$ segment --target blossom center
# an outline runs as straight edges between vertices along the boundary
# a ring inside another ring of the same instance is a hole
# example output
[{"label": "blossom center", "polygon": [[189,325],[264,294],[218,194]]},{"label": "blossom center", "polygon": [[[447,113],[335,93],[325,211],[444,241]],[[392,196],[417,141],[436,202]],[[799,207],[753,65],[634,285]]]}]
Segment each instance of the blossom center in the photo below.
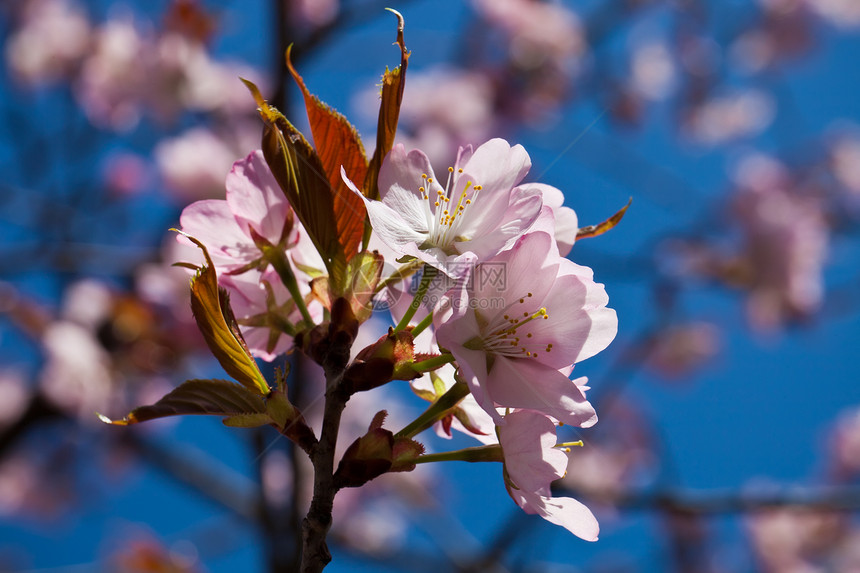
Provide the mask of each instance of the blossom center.
[{"label": "blossom center", "polygon": [[459,186],[463,168],[457,169],[457,176],[453,167],[448,167],[449,176],[444,190],[440,188],[433,192],[434,179],[426,174],[421,175],[422,180],[418,190],[425,203],[428,226],[428,236],[421,248],[437,247],[447,254],[454,254],[453,242],[468,240],[472,237],[465,236],[464,231],[466,216],[482,190],[482,186],[469,181],[464,183],[458,195],[456,190]]},{"label": "blossom center", "polygon": [[506,308],[504,314],[497,315],[483,330],[487,333],[479,339],[480,348],[488,353],[515,358],[537,358],[540,352],[547,353],[552,351],[553,344],[539,341],[532,331],[534,325],[527,327],[532,322],[540,319],[549,320],[549,315],[546,308],[542,307],[535,311],[525,310],[528,300],[534,297],[530,292]]}]

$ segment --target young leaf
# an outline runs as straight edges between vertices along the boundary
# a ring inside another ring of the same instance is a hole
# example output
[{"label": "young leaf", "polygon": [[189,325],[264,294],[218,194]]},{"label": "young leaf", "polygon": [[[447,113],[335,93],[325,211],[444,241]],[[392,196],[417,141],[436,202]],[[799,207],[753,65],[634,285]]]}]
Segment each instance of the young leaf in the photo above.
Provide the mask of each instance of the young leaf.
[{"label": "young leaf", "polygon": [[320,158],[314,149],[296,128],[275,108],[269,105],[252,82],[243,80],[255,99],[264,125],[262,140],[262,150],[268,165],[324,262],[333,286],[339,294],[345,279],[346,257],[338,236],[334,194]]},{"label": "young leaf", "polygon": [[368,164],[363,146],[356,130],[343,115],[332,109],[309,91],[302,78],[293,66],[290,59],[290,47],[286,53],[286,64],[288,69],[303,95],[316,151],[334,194],[334,201],[333,205],[338,237],[347,261],[351,259],[358,251],[362,238],[366,216],[365,208],[362,201],[345,184],[341,175],[341,166],[351,180],[360,184],[365,180]]},{"label": "young leaf", "polygon": [[577,240],[594,237],[602,234],[610,230],[620,222],[632,202],[632,196],[626,205],[611,217],[608,219],[596,225],[590,225],[585,227],[579,228],[576,238]]},{"label": "young leaf", "polygon": [[386,70],[382,78],[381,100],[378,120],[376,148],[369,165],[363,187],[364,195],[371,199],[379,199],[378,176],[382,161],[391,149],[394,142],[405,85],[405,76],[410,54],[405,47],[404,36],[404,20],[400,12],[388,8],[398,18],[397,43],[401,51],[401,61],[400,66],[392,70]]},{"label": "young leaf", "polygon": [[255,392],[230,381],[217,379],[197,379],[184,382],[152,405],[136,408],[121,420],[112,420],[102,415],[98,415],[102,421],[110,424],[126,426],[154,419],[179,415],[217,415],[226,416],[225,423],[229,425],[246,425],[235,423],[243,419],[248,421],[252,416],[259,425],[272,422],[259,416],[266,416],[267,411],[265,402],[262,396]]},{"label": "young leaf", "polygon": [[352,310],[359,322],[363,322],[369,318],[373,310],[372,300],[381,276],[384,260],[382,256],[376,252],[364,251],[348,262],[347,275],[349,279],[349,286],[347,294]]},{"label": "young leaf", "polygon": [[205,266],[197,267],[197,273],[191,282],[191,303],[193,315],[206,342],[213,354],[227,373],[244,386],[262,395],[268,394],[269,388],[267,383],[244,341],[230,307],[227,292],[218,286],[217,275],[207,249],[202,243],[193,237],[182,233],[203,251],[206,262]]}]

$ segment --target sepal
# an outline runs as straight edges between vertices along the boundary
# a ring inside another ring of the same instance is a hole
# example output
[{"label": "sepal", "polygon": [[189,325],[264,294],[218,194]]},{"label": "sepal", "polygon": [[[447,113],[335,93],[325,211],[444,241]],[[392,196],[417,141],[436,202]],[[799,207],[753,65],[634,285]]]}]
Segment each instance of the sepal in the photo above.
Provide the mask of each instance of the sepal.
[{"label": "sepal", "polygon": [[411,438],[397,437],[390,431],[382,427],[387,412],[383,410],[375,415],[369,426],[367,433],[354,441],[344,454],[334,475],[336,488],[349,487],[358,487],[387,472],[410,471],[415,468],[415,462],[424,452],[424,446]]}]

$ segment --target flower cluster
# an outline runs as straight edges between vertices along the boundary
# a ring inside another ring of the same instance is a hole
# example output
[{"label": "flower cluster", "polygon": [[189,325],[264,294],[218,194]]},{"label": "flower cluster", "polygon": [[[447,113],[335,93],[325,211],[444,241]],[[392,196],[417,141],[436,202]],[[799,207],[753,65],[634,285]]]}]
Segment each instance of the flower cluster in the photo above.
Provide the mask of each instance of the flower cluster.
[{"label": "flower cluster", "polygon": [[[508,491],[525,512],[536,513],[586,539],[597,539],[597,524],[590,512],[574,499],[552,497],[549,483],[564,476],[568,456],[556,444],[556,425],[587,427],[597,422],[596,412],[585,396],[585,378],[569,379],[574,364],[603,350],[616,335],[617,321],[603,286],[593,281],[592,271],[565,258],[575,240],[578,227],[574,211],[562,205],[563,193],[546,185],[521,183],[531,165],[523,147],[495,138],[476,148],[461,148],[443,186],[423,152],[396,145],[382,163],[379,174],[379,200],[369,199],[344,171],[343,180],[363,202],[373,231],[371,242],[393,270],[383,282],[401,297],[389,307],[399,330],[407,334],[413,360],[409,374],[417,394],[434,403],[458,384],[468,389],[454,409],[434,420],[440,433],[449,436],[453,426],[501,452]],[[222,286],[230,290],[234,311],[251,352],[268,361],[291,346],[289,335],[322,321],[325,301],[313,295],[313,278],[324,273],[326,268],[259,150],[236,164],[227,179],[227,200],[204,200],[187,207],[181,217],[182,229],[206,245]],[[357,361],[368,365],[383,354],[383,342],[361,352]],[[286,268],[297,283],[304,305],[296,305],[286,287]],[[405,297],[411,281],[421,283],[413,297]],[[305,323],[299,307],[310,309]]]},{"label": "flower cluster", "polygon": [[[261,149],[234,163],[226,179],[226,198],[198,200],[182,211],[178,241],[197,247],[197,259],[177,264],[194,270],[190,297],[194,319],[209,349],[235,383],[222,379],[190,379],[151,405],[134,409],[121,420],[101,419],[122,426],[181,413],[219,415],[227,425],[241,427],[272,426],[307,454],[314,471],[314,489],[303,529],[303,555],[321,571],[335,494],[345,488],[361,487],[385,473],[410,472],[419,464],[441,461],[502,462],[504,483],[515,504],[590,541],[598,538],[598,524],[588,508],[572,498],[553,496],[552,483],[565,476],[571,443],[558,443],[558,426],[589,427],[598,419],[586,396],[586,378],[570,379],[575,364],[604,350],[616,335],[617,321],[603,286],[594,281],[592,271],[566,258],[576,240],[601,234],[619,222],[626,207],[602,224],[582,228],[559,188],[524,181],[532,162],[524,148],[501,139],[459,148],[453,165],[439,179],[426,153],[395,144],[396,122],[409,55],[402,38],[403,19],[398,14],[401,66],[383,75],[377,150],[369,159],[354,127],[311,93],[287,56],[288,69],[304,96],[314,142],[313,146],[279,111],[268,104],[254,84],[246,81],[264,124]],[[397,380],[410,382],[414,392],[431,405],[397,433],[386,427],[404,416],[399,407],[378,410],[353,442],[339,442],[339,431],[355,430],[345,426],[347,401],[384,406],[378,394],[363,394]],[[325,380],[325,393],[308,402],[287,389],[287,375],[279,369],[271,380],[256,363],[296,351],[315,362]],[[455,429],[477,439],[483,445],[437,454],[413,438],[432,427],[445,438]],[[389,310],[394,324],[368,345],[374,310]]]}]

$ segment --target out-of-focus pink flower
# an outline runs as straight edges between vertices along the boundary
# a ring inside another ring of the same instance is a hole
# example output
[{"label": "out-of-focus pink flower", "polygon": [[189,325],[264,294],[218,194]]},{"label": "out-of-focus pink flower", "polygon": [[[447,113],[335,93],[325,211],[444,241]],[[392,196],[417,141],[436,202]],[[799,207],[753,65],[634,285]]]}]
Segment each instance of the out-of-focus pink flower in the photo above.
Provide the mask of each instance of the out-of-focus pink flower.
[{"label": "out-of-focus pink flower", "polygon": [[576,14],[560,4],[528,0],[473,0],[472,4],[480,14],[492,24],[504,31],[510,38],[510,55],[521,67],[534,68],[544,64],[549,58],[560,64],[580,56],[584,53],[586,44],[582,25]]},{"label": "out-of-focus pink flower", "polygon": [[832,143],[830,150],[830,157],[833,173],[842,186],[851,193],[860,196],[860,135],[853,133],[840,136]]},{"label": "out-of-focus pink flower", "polygon": [[[400,255],[413,256],[452,276],[460,276],[475,261],[485,260],[507,247],[533,223],[541,209],[541,197],[539,193],[516,187],[528,171],[531,161],[522,146],[511,146],[503,139],[493,139],[477,148],[473,153],[471,148],[461,148],[457,164],[449,169],[447,185],[443,187],[437,179],[426,155],[417,149],[407,153],[403,145],[396,145],[384,160],[379,177],[381,201],[365,201],[373,229],[386,244]],[[354,191],[363,197],[355,186],[347,181]]]},{"label": "out-of-focus pink flower", "polygon": [[771,162],[753,158],[741,166],[740,182],[742,187],[735,199],[735,207],[744,232],[745,248],[743,255],[751,276],[748,310],[752,323],[767,330],[791,318],[803,318],[812,314],[820,305],[823,293],[822,274],[828,243],[828,232],[820,203],[816,198],[802,195],[802,191],[789,191],[786,183],[781,184],[780,169]]},{"label": "out-of-focus pink flower", "polygon": [[656,334],[648,358],[649,365],[660,373],[668,377],[678,378],[689,374],[711,358],[715,356],[719,349],[719,331],[715,325],[705,322],[691,322],[669,326]]},{"label": "out-of-focus pink flower", "polygon": [[21,20],[18,28],[8,39],[6,45],[6,58],[13,73],[21,80],[28,83],[37,83],[55,81],[72,74],[90,46],[90,22],[77,4],[63,0],[35,0],[22,4]]},{"label": "out-of-focus pink flower", "polygon": [[534,232],[524,236],[510,249],[476,267],[471,278],[456,287],[446,308],[435,313],[434,320],[438,342],[455,356],[461,372],[477,401],[499,424],[503,423],[495,408],[523,408],[537,410],[573,426],[589,426],[596,422],[596,415],[579,385],[567,377],[572,365],[599,352],[611,342],[617,332],[617,319],[614,311],[607,308],[608,298],[602,286],[593,281],[592,271],[559,256],[553,238],[544,232]]},{"label": "out-of-focus pink flower", "polygon": [[557,447],[556,427],[553,421],[541,413],[525,410],[517,410],[505,416],[506,424],[498,428],[500,444],[503,452],[507,489],[512,498],[526,513],[539,515],[550,522],[563,527],[584,540],[596,541],[600,530],[597,521],[589,509],[579,501],[566,497],[552,497],[550,483],[564,476],[568,463],[567,454]]},{"label": "out-of-focus pink flower", "polygon": [[223,62],[213,59],[203,43],[192,37],[177,33],[167,33],[159,37],[152,49],[151,74],[144,97],[160,118],[170,119],[183,109],[207,112],[222,112],[233,115],[248,110],[248,90],[238,78],[243,77],[256,81],[257,72],[246,65],[230,62]]},{"label": "out-of-focus pink flower", "polygon": [[[467,70],[446,68],[435,68],[411,75],[401,111],[400,120],[402,125],[410,135],[405,137],[400,129],[397,141],[408,148],[422,149],[434,164],[452,164],[456,158],[452,156],[452,151],[476,141],[484,141],[493,130],[496,119],[493,112],[493,88],[489,78],[481,73]],[[372,97],[378,98],[378,92],[373,92]]]},{"label": "out-of-focus pink flower", "polygon": [[855,28],[860,27],[860,4],[855,0],[805,0],[806,5],[814,12],[831,24],[841,28]]},{"label": "out-of-focus pink flower", "polygon": [[151,167],[141,156],[131,153],[122,153],[109,155],[105,160],[102,169],[104,184],[106,188],[112,195],[121,197],[135,195],[145,190],[152,183]]},{"label": "out-of-focus pink flower", "polygon": [[292,15],[302,22],[313,27],[319,27],[327,24],[333,20],[337,16],[340,9],[340,0],[297,0],[287,2]]},{"label": "out-of-focus pink flower", "polygon": [[5,368],[0,371],[0,396],[2,396],[2,400],[0,400],[0,428],[5,427],[15,422],[25,410],[28,404],[31,392],[28,386],[26,377],[22,371],[12,368]]},{"label": "out-of-focus pink flower", "polygon": [[605,447],[587,442],[584,447],[577,449],[571,459],[563,482],[571,488],[581,492],[586,492],[590,498],[602,498],[610,502],[616,496],[626,491],[629,484],[629,480],[634,468],[641,457],[641,452],[629,448]]},{"label": "out-of-focus pink flower", "polygon": [[143,37],[131,19],[108,20],[96,33],[92,50],[83,63],[76,90],[78,98],[93,125],[127,131],[136,125],[141,114],[140,95],[145,89],[145,82],[150,80],[150,69],[148,40]]},{"label": "out-of-focus pink flower", "polygon": [[685,129],[692,138],[709,145],[718,145],[733,140],[752,136],[764,130],[771,122],[775,114],[774,103],[768,95],[759,91],[748,90],[716,96],[705,101],[690,110],[685,122]]},{"label": "out-of-focus pink flower", "polygon": [[43,335],[42,342],[46,356],[46,363],[40,375],[41,389],[48,398],[58,406],[73,413],[83,421],[98,422],[93,412],[106,410],[110,403],[112,383],[111,365],[109,356],[102,346],[95,340],[92,333],[84,327],[68,321],[59,321],[50,325]]},{"label": "out-of-focus pink flower", "polygon": [[675,57],[665,42],[654,40],[649,40],[633,46],[630,64],[630,78],[631,88],[642,97],[651,100],[661,100],[669,97],[678,84],[678,75]]},{"label": "out-of-focus pink flower", "polygon": [[769,573],[819,573],[825,570],[815,565],[816,558],[838,543],[843,525],[840,514],[801,508],[788,507],[762,511],[752,515],[748,520],[747,524],[754,550],[759,560],[760,570]]},{"label": "out-of-focus pink flower", "polygon": [[851,477],[860,475],[860,409],[855,409],[841,413],[831,436],[832,462],[834,470],[838,477]]},{"label": "out-of-focus pink flower", "polygon": [[156,163],[166,186],[184,202],[205,197],[215,197],[223,193],[225,176],[229,173],[235,159],[235,154],[226,143],[210,130],[203,128],[194,128],[176,137],[161,141],[154,150]]}]

